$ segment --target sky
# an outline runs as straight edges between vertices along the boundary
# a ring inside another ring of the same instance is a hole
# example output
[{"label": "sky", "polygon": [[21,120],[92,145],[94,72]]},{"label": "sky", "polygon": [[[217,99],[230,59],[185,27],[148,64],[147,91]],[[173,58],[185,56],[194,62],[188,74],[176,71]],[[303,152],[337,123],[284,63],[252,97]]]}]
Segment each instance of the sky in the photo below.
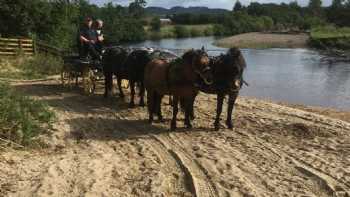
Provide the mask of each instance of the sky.
[{"label": "sky", "polygon": [[[147,6],[155,6],[159,7],[170,8],[176,6],[181,6],[185,7],[194,6],[205,6],[211,8],[221,8],[225,9],[232,10],[233,6],[236,1],[234,0],[147,0]],[[282,2],[288,3],[294,0],[241,0],[239,1],[245,5],[249,5],[250,2],[269,3],[278,3],[278,4]],[[111,2],[123,5],[127,5],[132,1],[130,0],[90,0],[91,3],[94,3],[98,5],[103,5],[104,3]],[[297,0],[298,4],[304,6],[308,4],[309,0]],[[332,0],[321,0],[323,1],[323,5],[327,6],[330,5],[330,4]]]}]

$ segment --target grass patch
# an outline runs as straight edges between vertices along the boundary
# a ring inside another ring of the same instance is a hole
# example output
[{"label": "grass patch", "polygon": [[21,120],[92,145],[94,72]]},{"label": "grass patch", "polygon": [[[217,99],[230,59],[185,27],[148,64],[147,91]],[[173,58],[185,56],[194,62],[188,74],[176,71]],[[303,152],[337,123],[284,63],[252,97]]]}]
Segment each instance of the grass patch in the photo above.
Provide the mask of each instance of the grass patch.
[{"label": "grass patch", "polygon": [[348,50],[350,49],[350,27],[336,28],[338,27],[330,26],[322,26],[324,27],[313,28],[311,32],[310,45],[316,48],[325,49],[335,48],[339,49]]},{"label": "grass patch", "polygon": [[147,33],[147,37],[150,39],[172,38],[183,37],[195,37],[206,36],[210,36],[214,34],[213,26],[215,25],[211,24],[206,24],[204,25],[170,25],[162,26],[160,30],[161,31],[151,31],[150,27],[146,26],[145,29]]},{"label": "grass patch", "polygon": [[48,55],[38,54],[32,57],[20,55],[14,57],[0,58],[0,78],[19,79],[27,80],[36,79],[41,79],[51,75],[59,74],[61,70],[63,64],[63,60],[61,58],[55,57]]},{"label": "grass patch", "polygon": [[338,27],[330,26],[325,26],[323,27],[319,27],[312,29],[311,33],[311,37],[314,39],[318,39],[333,38],[350,38],[350,27],[336,28]]},{"label": "grass patch", "polygon": [[35,137],[44,132],[50,129],[55,116],[53,112],[49,110],[48,106],[42,102],[34,100],[17,92],[11,87],[7,83],[0,82],[0,146],[6,146],[14,143],[26,146],[31,145],[36,142]]}]

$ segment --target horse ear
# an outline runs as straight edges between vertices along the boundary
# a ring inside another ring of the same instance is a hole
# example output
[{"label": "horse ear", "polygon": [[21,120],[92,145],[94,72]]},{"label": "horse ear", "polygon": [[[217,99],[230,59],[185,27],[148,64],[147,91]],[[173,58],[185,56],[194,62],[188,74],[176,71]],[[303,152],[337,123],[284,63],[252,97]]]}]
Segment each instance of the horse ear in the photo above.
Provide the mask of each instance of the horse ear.
[{"label": "horse ear", "polygon": [[201,49],[203,51],[205,51],[205,47],[203,45]]}]

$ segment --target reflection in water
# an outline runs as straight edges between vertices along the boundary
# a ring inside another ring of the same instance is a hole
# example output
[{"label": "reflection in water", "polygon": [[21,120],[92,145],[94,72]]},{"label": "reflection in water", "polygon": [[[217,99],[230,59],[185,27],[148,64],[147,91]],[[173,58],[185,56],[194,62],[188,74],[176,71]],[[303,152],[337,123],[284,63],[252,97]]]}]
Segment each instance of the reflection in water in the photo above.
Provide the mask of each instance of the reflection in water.
[{"label": "reflection in water", "polygon": [[[249,87],[244,87],[241,94],[247,96],[299,104],[333,107],[346,110],[350,110],[350,64],[340,63],[329,65],[320,63],[320,56],[317,52],[306,49],[264,49],[260,50],[250,49],[243,49],[243,54],[247,62],[248,67],[245,73],[245,77],[250,85]],[[209,51],[209,55],[218,55],[221,51],[225,53],[225,49],[211,45],[215,38],[213,37],[199,37],[201,38],[179,39],[165,39],[158,41],[148,41],[130,45],[135,47],[144,46],[172,49],[183,49],[198,48],[205,46]],[[174,52],[181,53],[182,51],[175,50]]]}]

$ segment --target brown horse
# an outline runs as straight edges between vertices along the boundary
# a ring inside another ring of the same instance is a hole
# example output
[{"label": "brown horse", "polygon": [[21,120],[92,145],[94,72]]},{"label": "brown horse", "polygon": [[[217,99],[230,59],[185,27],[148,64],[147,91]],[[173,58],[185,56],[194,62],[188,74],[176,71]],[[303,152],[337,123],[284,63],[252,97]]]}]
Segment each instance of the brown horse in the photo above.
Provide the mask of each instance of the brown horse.
[{"label": "brown horse", "polygon": [[[219,130],[220,126],[220,116],[222,112],[223,101],[226,95],[229,95],[228,104],[227,117],[226,124],[229,129],[233,128],[232,118],[232,114],[235,102],[238,96],[240,90],[243,84],[243,83],[247,83],[243,80],[243,72],[246,67],[246,63],[243,56],[238,48],[230,48],[227,53],[214,58],[211,58],[210,63],[210,68],[212,72],[214,82],[210,86],[202,82],[199,89],[204,92],[210,94],[217,94],[217,112],[214,124],[215,130]],[[191,108],[192,109],[191,113],[193,116],[193,104]]]},{"label": "brown horse", "polygon": [[173,117],[171,123],[171,130],[176,129],[176,121],[178,110],[178,104],[181,98],[185,105],[185,125],[189,128],[193,127],[190,122],[190,113],[192,105],[192,100],[198,92],[198,89],[194,86],[197,80],[201,79],[208,85],[212,83],[212,79],[211,72],[209,68],[209,58],[203,47],[201,50],[191,50],[187,52],[180,58],[178,58],[170,62],[160,59],[154,59],[146,66],[144,78],[147,91],[149,119],[150,124],[153,120],[153,114],[156,113],[161,121],[162,119],[160,106],[161,104],[161,100],[164,95],[173,95]]}]

